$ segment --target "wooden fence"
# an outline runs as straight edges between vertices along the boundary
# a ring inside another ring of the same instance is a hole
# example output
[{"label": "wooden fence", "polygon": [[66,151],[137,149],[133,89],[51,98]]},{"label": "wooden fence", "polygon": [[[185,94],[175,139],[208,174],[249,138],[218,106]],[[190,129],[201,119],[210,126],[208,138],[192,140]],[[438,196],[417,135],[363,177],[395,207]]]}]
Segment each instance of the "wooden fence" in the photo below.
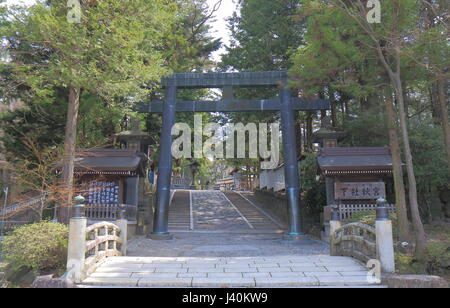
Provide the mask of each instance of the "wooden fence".
[{"label": "wooden fence", "polygon": [[[341,204],[339,205],[339,209],[340,217],[341,221],[345,221],[351,218],[352,214],[360,212],[369,211],[375,211],[377,207],[377,204]],[[396,209],[395,204],[386,204],[386,206],[391,213],[395,213]]]},{"label": "wooden fence", "polygon": [[260,174],[260,189],[263,189],[272,190],[275,192],[285,190],[285,189],[284,166],[279,167],[279,168],[271,170],[262,170]]},{"label": "wooden fence", "polygon": [[126,218],[131,221],[137,221],[137,207],[132,205],[112,204],[87,204],[85,207],[85,215],[89,220],[96,221],[116,221],[119,217],[119,213],[122,207],[125,207],[126,213]]}]

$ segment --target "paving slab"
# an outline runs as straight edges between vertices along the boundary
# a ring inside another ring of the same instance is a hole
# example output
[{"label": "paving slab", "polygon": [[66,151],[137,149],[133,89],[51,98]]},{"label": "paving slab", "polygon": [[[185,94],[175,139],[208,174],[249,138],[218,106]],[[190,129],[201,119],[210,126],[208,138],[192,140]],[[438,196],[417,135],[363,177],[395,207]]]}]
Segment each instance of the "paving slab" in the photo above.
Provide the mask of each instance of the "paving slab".
[{"label": "paving slab", "polygon": [[140,278],[88,278],[83,281],[83,284],[87,285],[106,286],[137,286],[139,279]]},{"label": "paving slab", "polygon": [[106,263],[101,265],[101,266],[106,267],[111,267],[123,269],[140,269],[145,265],[142,263],[117,263],[113,262],[115,263]]},{"label": "paving slab", "polygon": [[223,268],[225,273],[234,273],[238,272],[247,273],[254,273],[258,272],[258,270],[257,268],[243,267],[233,267],[227,268],[229,267],[225,267]]},{"label": "paving slab", "polygon": [[132,273],[132,278],[176,278],[178,277],[178,273]]},{"label": "paving slab", "polygon": [[265,273],[257,272],[255,273],[242,273],[243,277],[246,278],[267,278],[271,277],[271,274],[269,272]]},{"label": "paving slab", "polygon": [[328,271],[333,272],[360,272],[365,270],[366,269],[362,266],[327,266],[325,267]]},{"label": "paving slab", "polygon": [[[132,268],[121,268],[111,267],[101,266],[97,268],[95,272],[116,273],[129,273],[146,271],[150,271],[152,270],[147,270]],[[154,273],[154,268],[153,271]]]},{"label": "paving slab", "polygon": [[195,267],[197,268],[191,267],[190,266],[187,270],[187,272],[192,273],[224,273],[224,269],[222,268],[203,268]]},{"label": "paving slab", "polygon": [[[268,268],[279,267],[281,266],[277,263],[261,263],[257,262],[259,263],[249,264],[250,267],[263,268]],[[289,266],[291,265],[287,265],[285,266]]]},{"label": "paving slab", "polygon": [[287,267],[274,267],[270,268],[257,268],[258,270],[258,272],[271,272],[269,273],[278,272],[292,272],[291,268]]},{"label": "paving slab", "polygon": [[303,267],[292,266],[291,269],[294,272],[328,272],[327,268],[323,267],[313,267],[309,266],[305,267],[301,266]]},{"label": "paving slab", "polygon": [[140,287],[191,287],[192,285],[192,278],[141,278],[138,283],[139,288]]},{"label": "paving slab", "polygon": [[324,277],[322,276],[331,277],[342,277],[342,275],[338,272],[331,272],[325,271],[327,272],[302,272],[308,277]]},{"label": "paving slab", "polygon": [[300,272],[272,272],[270,273],[271,277],[278,278],[285,278],[298,277],[296,278],[302,277],[306,277],[306,275],[304,273]]},{"label": "paving slab", "polygon": [[368,282],[366,277],[359,276],[347,277],[339,277],[333,276],[331,277],[317,277],[318,280],[320,285],[333,286],[338,286],[343,285],[348,286],[369,285],[371,284]]},{"label": "paving slab", "polygon": [[365,270],[367,271],[352,271],[340,272],[338,273],[342,276],[367,276],[367,275],[369,271],[369,269]]},{"label": "paving slab", "polygon": [[157,268],[155,269],[155,273],[187,273],[188,271],[188,269],[186,268],[166,268],[162,266],[162,267]]},{"label": "paving slab", "polygon": [[322,265],[318,265],[312,262],[306,263],[308,262],[303,263],[297,262],[278,262],[278,265],[282,267],[313,267],[320,266]]},{"label": "paving slab", "polygon": [[131,278],[133,273],[131,272],[125,273],[109,272],[95,272],[89,276],[91,277],[89,278]]},{"label": "paving slab", "polygon": [[241,273],[207,273],[207,278],[243,278],[243,274]]},{"label": "paving slab", "polygon": [[231,279],[227,278],[194,278],[192,281],[192,287],[210,287],[219,288],[228,287],[232,288],[247,287],[255,287],[255,279],[251,278],[235,278]]},{"label": "paving slab", "polygon": [[256,287],[270,288],[281,287],[291,287],[312,286],[318,286],[319,282],[317,278],[313,277],[292,277],[278,278],[272,277],[274,278],[255,278],[256,283]]},{"label": "paving slab", "polygon": [[178,278],[207,278],[207,273],[178,273]]}]

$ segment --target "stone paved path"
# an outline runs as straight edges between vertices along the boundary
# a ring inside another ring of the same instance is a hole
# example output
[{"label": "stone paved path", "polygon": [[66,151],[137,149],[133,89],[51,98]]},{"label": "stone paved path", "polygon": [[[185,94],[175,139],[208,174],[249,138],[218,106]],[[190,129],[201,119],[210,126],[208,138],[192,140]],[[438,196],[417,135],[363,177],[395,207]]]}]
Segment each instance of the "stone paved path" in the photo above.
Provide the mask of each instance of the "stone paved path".
[{"label": "stone paved path", "polygon": [[[214,287],[321,287],[370,286],[366,279],[367,269],[355,260],[345,257],[328,257],[329,248],[326,243],[306,237],[298,241],[288,241],[283,238],[283,231],[279,229],[273,221],[244,199],[236,195],[226,195],[221,192],[211,192],[193,192],[189,212],[183,200],[187,200],[186,193],[174,197],[178,208],[184,213],[194,212],[194,231],[174,232],[174,239],[167,241],[154,241],[144,237],[137,237],[128,242],[128,257],[109,258],[91,275],[81,284],[85,287]],[[177,224],[186,228],[187,224],[184,215],[175,215]]]},{"label": "stone paved path", "polygon": [[349,258],[343,257],[320,256],[293,256],[259,257],[211,258],[188,258],[184,257],[172,258],[148,257],[122,257],[110,258],[89,277],[83,281],[83,286],[162,287],[214,287],[218,288],[227,287],[296,287],[329,286],[370,286],[366,278],[367,270],[357,262]]}]

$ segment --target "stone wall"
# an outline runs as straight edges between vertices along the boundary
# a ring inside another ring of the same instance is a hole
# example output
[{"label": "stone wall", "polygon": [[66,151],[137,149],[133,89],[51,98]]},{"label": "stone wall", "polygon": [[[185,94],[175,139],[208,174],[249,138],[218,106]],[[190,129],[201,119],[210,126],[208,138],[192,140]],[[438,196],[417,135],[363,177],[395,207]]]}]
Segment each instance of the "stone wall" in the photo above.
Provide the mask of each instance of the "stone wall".
[{"label": "stone wall", "polygon": [[[273,191],[263,190],[256,190],[254,195],[259,204],[263,209],[282,223],[287,226],[289,225],[289,214],[288,205],[286,197],[284,193],[274,193]],[[320,231],[322,227],[315,217],[311,217],[303,212],[302,218],[302,222],[304,226],[304,230],[309,233],[320,237]]]},{"label": "stone wall", "polygon": [[287,202],[286,198],[284,194],[280,194],[265,190],[255,190],[254,196],[257,200],[259,205],[269,214],[275,217],[279,221],[285,225],[289,225],[289,218]]}]

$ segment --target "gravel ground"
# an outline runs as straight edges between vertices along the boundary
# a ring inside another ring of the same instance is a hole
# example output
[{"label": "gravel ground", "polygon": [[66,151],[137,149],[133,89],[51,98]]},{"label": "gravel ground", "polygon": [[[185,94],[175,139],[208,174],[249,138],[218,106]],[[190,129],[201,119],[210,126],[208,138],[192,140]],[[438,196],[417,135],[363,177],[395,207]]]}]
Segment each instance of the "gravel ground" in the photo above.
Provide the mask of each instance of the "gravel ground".
[{"label": "gravel ground", "polygon": [[298,241],[292,241],[284,240],[282,234],[236,234],[214,233],[176,233],[173,240],[163,241],[156,241],[148,239],[145,237],[137,237],[131,240],[128,245],[128,256],[169,257],[244,257],[257,256],[320,255],[327,255],[329,252],[329,247],[326,243],[308,238]]},{"label": "gravel ground", "polygon": [[240,212],[230,203],[222,192],[212,191],[196,191],[192,193],[195,231],[183,233],[173,233],[175,239],[166,241],[156,241],[143,237],[133,238],[128,244],[128,256],[157,257],[240,257],[306,255],[325,255],[329,253],[328,244],[307,237],[298,241],[283,240],[283,234],[275,231],[268,232],[252,230],[245,221]]}]

